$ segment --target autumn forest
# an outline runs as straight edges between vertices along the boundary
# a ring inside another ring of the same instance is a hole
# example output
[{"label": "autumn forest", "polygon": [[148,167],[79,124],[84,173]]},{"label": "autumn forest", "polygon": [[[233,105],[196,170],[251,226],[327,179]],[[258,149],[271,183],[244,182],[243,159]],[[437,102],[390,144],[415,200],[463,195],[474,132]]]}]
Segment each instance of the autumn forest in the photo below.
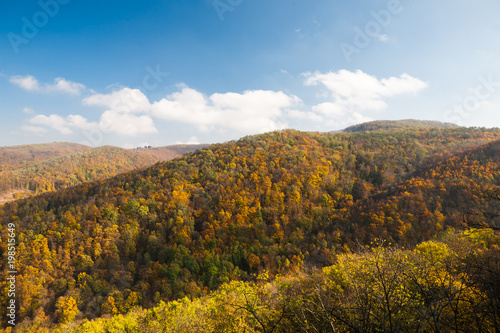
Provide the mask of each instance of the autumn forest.
[{"label": "autumn forest", "polygon": [[0,149],[0,190],[23,193],[0,207],[0,304],[8,304],[8,248],[9,228],[16,226],[16,325],[14,330],[3,315],[0,320],[4,332],[474,332],[500,332],[500,129],[458,127],[437,122],[399,121],[362,124],[340,132],[320,133],[286,130],[245,137],[231,142],[197,147],[172,156],[162,151],[130,151],[114,147],[91,148],[61,143],[56,148],[38,147],[39,154],[24,155]]}]

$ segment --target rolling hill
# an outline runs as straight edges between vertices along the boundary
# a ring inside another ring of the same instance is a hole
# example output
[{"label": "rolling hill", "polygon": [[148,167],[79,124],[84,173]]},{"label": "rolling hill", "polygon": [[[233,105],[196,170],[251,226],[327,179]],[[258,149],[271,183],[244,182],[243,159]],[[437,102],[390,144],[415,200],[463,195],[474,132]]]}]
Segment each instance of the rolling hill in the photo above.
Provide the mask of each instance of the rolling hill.
[{"label": "rolling hill", "polygon": [[111,146],[106,146],[94,148],[75,144],[63,143],[54,143],[0,148],[0,168],[0,204],[31,195],[62,189],[88,181],[108,178],[121,173],[150,166],[159,161],[167,161],[203,147],[203,145],[179,145],[137,150],[129,150]]},{"label": "rolling hill", "polygon": [[160,161],[168,161],[182,156],[188,153],[201,149],[205,148],[209,146],[208,144],[179,144],[175,145],[172,145],[160,147],[155,147],[146,149],[142,148],[137,150],[141,151],[146,152],[156,158]]},{"label": "rolling hill", "polygon": [[[499,226],[495,212],[498,202],[491,199],[499,190],[499,130],[438,127],[347,133],[311,133],[288,130],[247,137],[223,144],[217,144],[171,161],[158,163],[151,167],[14,202],[0,207],[1,237],[6,237],[8,223],[15,223],[18,236],[18,267],[19,317],[26,320],[38,318],[42,312],[55,321],[58,300],[74,299],[81,318],[91,318],[105,314],[125,313],[135,306],[151,307],[159,302],[203,295],[232,280],[250,281],[263,272],[273,276],[299,270],[305,267],[321,267],[335,263],[338,257],[361,245],[382,239],[409,248],[450,228],[466,228],[472,226]],[[1,274],[5,274],[6,244],[2,244]],[[5,275],[0,275],[0,288],[6,288]]]},{"label": "rolling hill", "polygon": [[45,144],[37,144],[16,146],[0,147],[0,171],[11,170],[21,167],[31,163],[34,163],[49,159],[67,155],[91,149],[91,147],[70,143],[49,143]]},{"label": "rolling hill", "polygon": [[409,119],[405,120],[399,120],[391,121],[387,120],[381,121],[373,121],[351,126],[343,130],[343,132],[348,133],[362,132],[384,130],[404,130],[413,129],[417,130],[420,129],[443,128],[456,128],[460,126],[450,123],[445,123],[437,121],[428,121]]}]

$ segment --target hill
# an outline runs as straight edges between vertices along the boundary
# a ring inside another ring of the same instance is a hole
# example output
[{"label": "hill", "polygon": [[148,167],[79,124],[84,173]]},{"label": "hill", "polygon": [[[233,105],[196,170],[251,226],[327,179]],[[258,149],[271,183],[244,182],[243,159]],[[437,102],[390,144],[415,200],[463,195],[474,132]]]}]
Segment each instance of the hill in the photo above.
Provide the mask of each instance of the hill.
[{"label": "hill", "polygon": [[91,149],[91,147],[72,143],[47,143],[45,144],[38,144],[4,147],[0,147],[0,172],[2,171],[15,169],[31,163],[39,162],[44,160],[67,155],[86,150]]},{"label": "hill", "polygon": [[180,157],[194,151],[205,148],[209,146],[208,144],[178,144],[176,145],[172,145],[160,147],[156,147],[145,149],[139,149],[139,151],[143,151],[148,153],[154,157],[161,161],[166,161],[171,160],[175,158]]},{"label": "hill", "polygon": [[349,127],[343,130],[343,132],[348,133],[362,132],[384,130],[396,130],[419,129],[444,128],[456,128],[460,126],[450,123],[445,123],[437,121],[425,121],[421,120],[407,119],[408,120],[384,121],[377,121],[367,122]]},{"label": "hill", "polygon": [[[334,264],[340,256],[362,245],[381,239],[407,247],[412,247],[449,228],[464,228],[470,225],[498,225],[498,218],[494,213],[498,202],[492,199],[499,189],[499,129],[434,128],[327,134],[282,131],[247,137],[224,144],[217,144],[175,160],[158,163],[147,169],[122,174],[107,180],[84,183],[75,187],[14,202],[0,207],[1,237],[6,240],[8,223],[14,223],[18,237],[17,268],[17,287],[20,321],[34,319],[46,314],[55,322],[58,302],[73,299],[82,318],[127,312],[137,305],[148,308],[159,302],[202,295],[231,280],[250,281],[265,271],[272,276],[311,267],[321,267]],[[6,248],[2,243],[4,258],[0,266],[0,288],[6,288]],[[0,295],[0,302],[6,302],[6,293]]]},{"label": "hill", "polygon": [[6,159],[2,159],[3,171],[0,171],[0,204],[20,198],[49,191],[59,190],[88,181],[108,178],[124,172],[149,166],[159,161],[167,161],[197,149],[204,145],[179,145],[139,150],[129,150],[111,146],[92,148],[74,144],[62,143],[31,145],[13,147],[0,147],[0,151]]}]

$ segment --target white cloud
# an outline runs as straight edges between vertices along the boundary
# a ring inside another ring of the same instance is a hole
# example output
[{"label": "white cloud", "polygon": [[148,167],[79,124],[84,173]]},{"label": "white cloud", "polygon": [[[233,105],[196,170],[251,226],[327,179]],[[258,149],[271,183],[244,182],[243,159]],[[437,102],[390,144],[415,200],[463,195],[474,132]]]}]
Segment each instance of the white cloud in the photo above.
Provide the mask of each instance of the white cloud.
[{"label": "white cloud", "polygon": [[80,115],[70,115],[64,118],[55,114],[48,116],[42,115],[38,115],[28,120],[32,124],[44,126],[51,128],[65,135],[72,134],[75,129],[83,131],[99,130],[104,133],[111,133],[130,136],[134,136],[138,134],[158,133],[152,119],[147,115],[138,116],[117,111],[107,110],[101,116],[99,122],[90,122],[85,118]]},{"label": "white cloud", "polygon": [[10,82],[15,85],[16,85],[25,90],[34,92],[45,93],[49,93],[53,92],[58,93],[64,93],[72,95],[79,95],[85,88],[85,86],[79,83],[72,82],[65,79],[59,77],[55,79],[53,84],[40,84],[38,80],[34,77],[30,75],[23,76],[19,75],[10,77]]},{"label": "white cloud", "polygon": [[25,106],[22,110],[23,113],[28,114],[34,114],[35,112],[32,108],[26,107]]},{"label": "white cloud", "polygon": [[108,94],[95,94],[82,100],[84,105],[93,106],[102,106],[114,111],[129,112],[145,112],[150,109],[151,105],[147,97],[138,89],[124,88]]},{"label": "white cloud", "polygon": [[[44,126],[51,128],[58,131],[62,134],[68,135],[73,133],[72,129],[86,130],[97,129],[99,124],[95,122],[89,122],[83,117],[79,115],[70,115],[65,118],[55,114],[49,115],[51,116],[39,115],[31,118],[29,121],[32,124]],[[40,133],[43,131],[36,130]]]},{"label": "white cloud", "polygon": [[96,122],[88,122],[87,119],[79,115],[70,115],[66,117],[66,122],[68,126],[77,128],[83,130],[88,130],[97,129],[98,125]]},{"label": "white cloud", "polygon": [[[98,121],[91,122],[80,115],[71,115],[64,117],[53,114],[49,116],[41,115],[34,116],[29,120],[30,126],[23,126],[26,131],[42,134],[49,128],[66,135],[71,134],[76,130],[85,131],[98,130],[102,133],[117,134],[127,136],[158,133],[154,120],[161,119],[171,122],[176,125],[182,123],[196,126],[198,130],[207,132],[216,131],[223,133],[228,130],[236,131],[242,134],[252,134],[287,128],[287,120],[301,123],[310,122],[316,126],[347,126],[373,119],[364,113],[387,109],[387,99],[400,94],[415,93],[427,87],[426,83],[407,74],[381,80],[359,70],[354,72],[341,70],[337,72],[319,73],[305,73],[305,86],[317,86],[323,93],[319,98],[325,101],[305,110],[300,98],[280,91],[258,90],[251,90],[240,93],[231,92],[206,95],[185,85],[179,85],[179,91],[151,103],[146,95],[138,89],[122,87],[107,94],[94,93],[82,100],[82,105],[102,107],[102,113]],[[9,78],[11,82],[29,91],[48,92],[64,92],[70,94],[79,94],[85,86],[58,78],[51,84],[41,84],[32,76],[18,76]],[[23,112],[31,115],[34,111],[26,107]],[[193,143],[199,142],[195,136],[188,140]]]},{"label": "white cloud", "polygon": [[117,134],[134,136],[138,134],[149,134],[158,132],[154,125],[153,120],[148,115],[137,116],[132,114],[111,110],[106,110],[101,116],[99,124],[99,128],[103,129],[103,131],[115,133]]},{"label": "white cloud", "polygon": [[71,134],[73,133],[69,127],[68,128],[68,124],[65,120],[65,119],[58,115],[53,114],[49,116],[42,115],[38,115],[30,119],[30,123],[38,125],[43,125],[54,129],[58,131],[62,134]]},{"label": "white cloud", "polygon": [[79,83],[68,81],[63,78],[56,78],[53,85],[49,84],[45,85],[45,90],[49,92],[58,92],[65,93],[73,95],[78,95],[82,92],[81,91],[85,89],[85,86]]},{"label": "white cloud", "polygon": [[10,82],[16,85],[25,90],[30,91],[38,91],[40,88],[39,81],[38,83],[37,79],[30,75],[26,75],[28,76],[14,76],[10,78]]},{"label": "white cloud", "polygon": [[399,77],[391,77],[387,79],[380,79],[365,73],[360,70],[353,72],[346,70],[341,70],[337,72],[319,73],[307,73],[303,74],[306,78],[304,85],[311,86],[315,86],[322,85],[327,89],[333,101],[320,104],[312,107],[313,111],[328,117],[335,122],[340,124],[366,121],[372,119],[360,113],[363,111],[378,111],[385,110],[388,106],[386,100],[387,98],[402,94],[411,93],[415,94],[419,91],[427,87],[427,83],[422,81],[407,74],[404,74]]},{"label": "white cloud", "polygon": [[[151,111],[151,105],[148,98],[138,89],[122,88],[107,94],[95,94],[82,100],[82,104],[89,106],[101,106],[107,109],[100,117],[99,128],[106,133],[113,133],[123,135],[134,136],[140,134],[149,134],[158,132],[155,126],[152,118],[148,115]],[[136,115],[142,113],[146,115]]]},{"label": "white cloud", "polygon": [[323,117],[313,112],[305,112],[297,110],[290,110],[286,113],[292,118],[303,120],[319,121],[323,121]]},{"label": "white cloud", "polygon": [[[287,95],[282,92],[266,91],[261,90],[247,91],[242,94],[236,93],[217,93],[207,97],[201,93],[184,85],[180,85],[181,90],[153,103],[138,89],[123,88],[108,94],[96,94],[84,99],[82,104],[92,106],[102,106],[108,109],[101,117],[100,125],[106,127],[109,131],[122,134],[141,133],[152,133],[156,132],[151,116],[161,119],[196,125],[200,130],[209,131],[222,128],[237,130],[246,133],[255,133],[285,128],[286,126],[280,119],[284,111],[300,101],[297,97]],[[128,113],[143,113],[143,116],[133,116]]]},{"label": "white cloud", "polygon": [[152,104],[152,115],[159,118],[197,125],[202,129],[211,129],[217,127],[232,129],[248,133],[257,133],[286,128],[286,125],[280,119],[284,111],[288,109],[300,101],[297,97],[287,95],[282,92],[266,91],[262,90],[246,91],[242,94],[236,93],[216,93],[207,98],[202,93],[185,86],[180,91]]},{"label": "white cloud", "polygon": [[312,107],[312,110],[317,113],[323,114],[328,121],[325,124],[325,125],[336,128],[344,128],[348,126],[365,122],[372,121],[373,119],[360,113],[356,111],[350,112],[336,104],[329,102],[325,102]]},{"label": "white cloud", "polygon": [[344,107],[338,104],[330,102],[326,102],[313,106],[312,109],[314,112],[319,113],[326,116],[340,117],[346,115],[347,111]]},{"label": "white cloud", "polygon": [[345,107],[355,107],[361,110],[380,110],[385,109],[387,105],[383,98],[411,92],[415,93],[427,87],[426,83],[405,73],[399,77],[392,77],[388,79],[378,79],[359,70],[355,72],[351,72],[346,70],[341,70],[338,72],[330,72],[325,74],[319,73],[305,73],[306,78],[305,85],[311,86],[324,85],[331,93],[336,103]]}]

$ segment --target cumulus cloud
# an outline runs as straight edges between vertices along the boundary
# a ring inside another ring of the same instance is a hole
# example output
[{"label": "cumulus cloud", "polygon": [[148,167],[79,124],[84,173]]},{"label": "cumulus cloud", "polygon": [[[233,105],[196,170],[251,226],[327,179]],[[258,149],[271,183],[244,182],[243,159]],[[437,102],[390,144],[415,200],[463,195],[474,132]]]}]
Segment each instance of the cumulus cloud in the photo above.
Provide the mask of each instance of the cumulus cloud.
[{"label": "cumulus cloud", "polygon": [[84,105],[93,106],[102,106],[114,111],[127,112],[146,112],[150,109],[151,105],[147,97],[138,89],[124,88],[114,91],[109,94],[95,94],[82,100]]},{"label": "cumulus cloud", "polygon": [[[88,131],[97,130],[103,133],[111,133],[123,135],[134,136],[138,134],[143,134],[158,133],[151,118],[145,115],[141,116],[119,112],[118,111],[106,110],[101,116],[99,122],[90,122],[85,118],[80,115],[70,115],[64,118],[58,115],[54,114],[48,116],[44,115],[38,115],[28,120],[31,124],[48,127],[66,135],[73,134],[74,130]],[[26,129],[35,132],[42,133],[42,130]]]},{"label": "cumulus cloud", "polygon": [[372,121],[373,119],[360,113],[356,111],[352,111],[350,112],[344,108],[338,106],[336,103],[326,102],[313,106],[312,109],[315,112],[324,115],[324,118],[328,119],[324,125],[331,126],[338,128],[348,127],[348,126],[365,122]]},{"label": "cumulus cloud", "polygon": [[360,112],[367,111],[381,111],[388,107],[386,99],[398,95],[409,93],[415,93],[427,87],[427,83],[422,81],[407,74],[403,74],[399,77],[391,77],[387,79],[380,79],[365,73],[360,70],[353,72],[346,70],[341,70],[337,72],[319,73],[304,73],[305,80],[304,84],[307,86],[323,86],[331,97],[333,101],[316,105],[312,107],[313,111],[325,116],[343,125],[349,125],[372,119],[364,115]]},{"label": "cumulus cloud", "polygon": [[[247,133],[256,133],[286,128],[286,124],[281,119],[284,113],[300,101],[296,96],[289,96],[282,92],[260,90],[246,91],[242,93],[216,93],[208,97],[196,90],[183,85],[179,85],[180,90],[158,101],[151,103],[145,95],[138,89],[123,88],[107,94],[95,94],[84,99],[82,104],[90,106],[101,106],[107,109],[101,116],[100,125],[106,127],[109,131],[123,134],[138,133],[156,133],[153,118],[193,125],[197,126],[200,130],[209,131],[222,128],[235,130]],[[142,116],[135,116],[131,114],[142,114]]]},{"label": "cumulus cloud", "polygon": [[[280,91],[260,90],[250,90],[239,93],[234,92],[216,93],[208,96],[185,85],[179,85],[179,90],[157,101],[150,101],[141,90],[123,87],[106,94],[95,93],[81,100],[83,105],[103,108],[98,120],[91,122],[80,115],[71,115],[64,117],[57,115],[36,115],[29,120],[30,126],[26,126],[25,130],[41,134],[47,129],[53,129],[62,134],[72,134],[75,130],[88,131],[98,130],[102,133],[109,133],[127,136],[158,133],[154,122],[161,120],[177,125],[182,124],[192,125],[202,131],[236,131],[242,134],[252,134],[287,128],[289,121],[325,126],[345,127],[353,124],[373,120],[366,113],[383,110],[388,107],[387,99],[397,95],[415,93],[427,87],[426,83],[407,74],[396,77],[380,79],[360,71],[341,70],[337,72],[318,73],[304,73],[304,85],[318,87],[320,102],[306,110],[300,98]],[[58,78],[51,84],[41,84],[32,75],[11,77],[11,82],[28,91],[47,92],[62,92],[70,94],[79,94],[85,86]],[[34,112],[27,108],[23,112],[29,114]]]},{"label": "cumulus cloud", "polygon": [[13,84],[25,90],[33,92],[48,93],[54,92],[57,93],[63,93],[73,95],[79,95],[85,88],[85,86],[79,83],[72,82],[60,77],[55,79],[53,84],[46,83],[42,84],[34,77],[30,75],[23,76],[19,75],[10,77],[9,81]]},{"label": "cumulus cloud", "polygon": [[[98,129],[98,123],[94,122],[89,122],[83,117],[79,115],[70,115],[64,118],[55,114],[53,114],[48,116],[44,115],[38,115],[33,117],[28,121],[32,124],[41,126],[45,126],[52,129],[56,130],[62,134],[68,135],[73,133],[73,129],[85,130]],[[43,131],[36,130],[41,133]]]},{"label": "cumulus cloud", "polygon": [[[98,106],[102,106],[108,108],[101,115],[98,121],[90,122],[81,115],[71,115],[64,117],[54,114],[48,116],[44,115],[38,115],[33,117],[28,121],[32,124],[47,127],[66,135],[71,134],[76,130],[85,131],[90,131],[97,130],[103,133],[109,133],[130,136],[134,136],[140,134],[149,134],[158,132],[154,125],[153,120],[149,115],[137,115],[133,113],[150,113],[151,105],[146,97],[141,91],[136,89],[125,88],[107,95],[99,94],[95,94],[82,100],[83,105]],[[42,131],[31,128],[32,132],[37,131],[42,134]]]},{"label": "cumulus cloud", "polygon": [[158,132],[154,124],[153,120],[149,115],[151,112],[151,105],[148,98],[138,89],[124,88],[106,94],[95,94],[83,99],[82,104],[89,106],[100,106],[107,109],[102,113],[99,122],[99,128],[106,133],[113,133],[123,135],[134,136],[140,134],[150,134]]},{"label": "cumulus cloud", "polygon": [[159,118],[197,125],[201,128],[223,127],[248,133],[257,133],[285,128],[286,124],[282,122],[281,117],[285,111],[300,101],[296,96],[289,96],[282,92],[267,91],[263,90],[246,91],[242,93],[217,93],[207,97],[195,90],[184,86],[182,90],[152,104],[152,115]]},{"label": "cumulus cloud", "polygon": [[25,90],[30,91],[36,91],[40,90],[40,85],[37,79],[30,75],[26,75],[28,76],[14,76],[10,78],[10,82],[15,85],[16,85]]},{"label": "cumulus cloud", "polygon": [[73,82],[66,80],[63,78],[56,78],[53,85],[47,83],[44,87],[46,91],[51,92],[58,92],[65,93],[73,95],[79,95],[85,88],[86,87],[82,84]]},{"label": "cumulus cloud", "polygon": [[360,70],[353,72],[345,70],[340,70],[339,72],[319,73],[308,73],[304,74],[306,78],[305,85],[314,86],[321,84],[329,90],[338,106],[350,106],[359,108],[361,110],[378,110],[385,109],[387,105],[384,98],[406,93],[415,93],[427,87],[426,83],[405,73],[399,77],[394,77],[379,80],[375,77],[365,73]]},{"label": "cumulus cloud", "polygon": [[134,136],[140,134],[149,134],[158,132],[151,117],[145,115],[139,116],[132,114],[111,110],[106,110],[101,116],[99,126],[104,132],[110,132],[122,135],[127,135]]},{"label": "cumulus cloud", "polygon": [[30,123],[38,125],[43,125],[54,129],[58,131],[62,134],[71,134],[73,133],[69,127],[68,128],[68,123],[65,119],[58,115],[53,114],[49,116],[42,115],[38,115],[30,119]]},{"label": "cumulus cloud", "polygon": [[289,110],[287,113],[289,117],[301,120],[307,120],[319,122],[317,121],[323,121],[323,117],[314,112],[305,112],[297,110]]},{"label": "cumulus cloud", "polygon": [[90,122],[81,115],[70,115],[64,118],[55,114],[48,116],[42,115],[38,115],[30,119],[30,123],[39,125],[43,125],[56,130],[62,134],[72,134],[74,129],[77,129],[85,131],[98,130],[103,133],[110,133],[129,136],[134,136],[140,134],[150,134],[158,132],[154,125],[152,118],[148,115],[137,115],[133,113],[149,112],[151,107],[149,101],[146,96],[136,89],[125,88],[110,94],[95,94],[82,100],[83,105],[96,106],[103,106],[107,108],[101,115],[98,122]]}]

